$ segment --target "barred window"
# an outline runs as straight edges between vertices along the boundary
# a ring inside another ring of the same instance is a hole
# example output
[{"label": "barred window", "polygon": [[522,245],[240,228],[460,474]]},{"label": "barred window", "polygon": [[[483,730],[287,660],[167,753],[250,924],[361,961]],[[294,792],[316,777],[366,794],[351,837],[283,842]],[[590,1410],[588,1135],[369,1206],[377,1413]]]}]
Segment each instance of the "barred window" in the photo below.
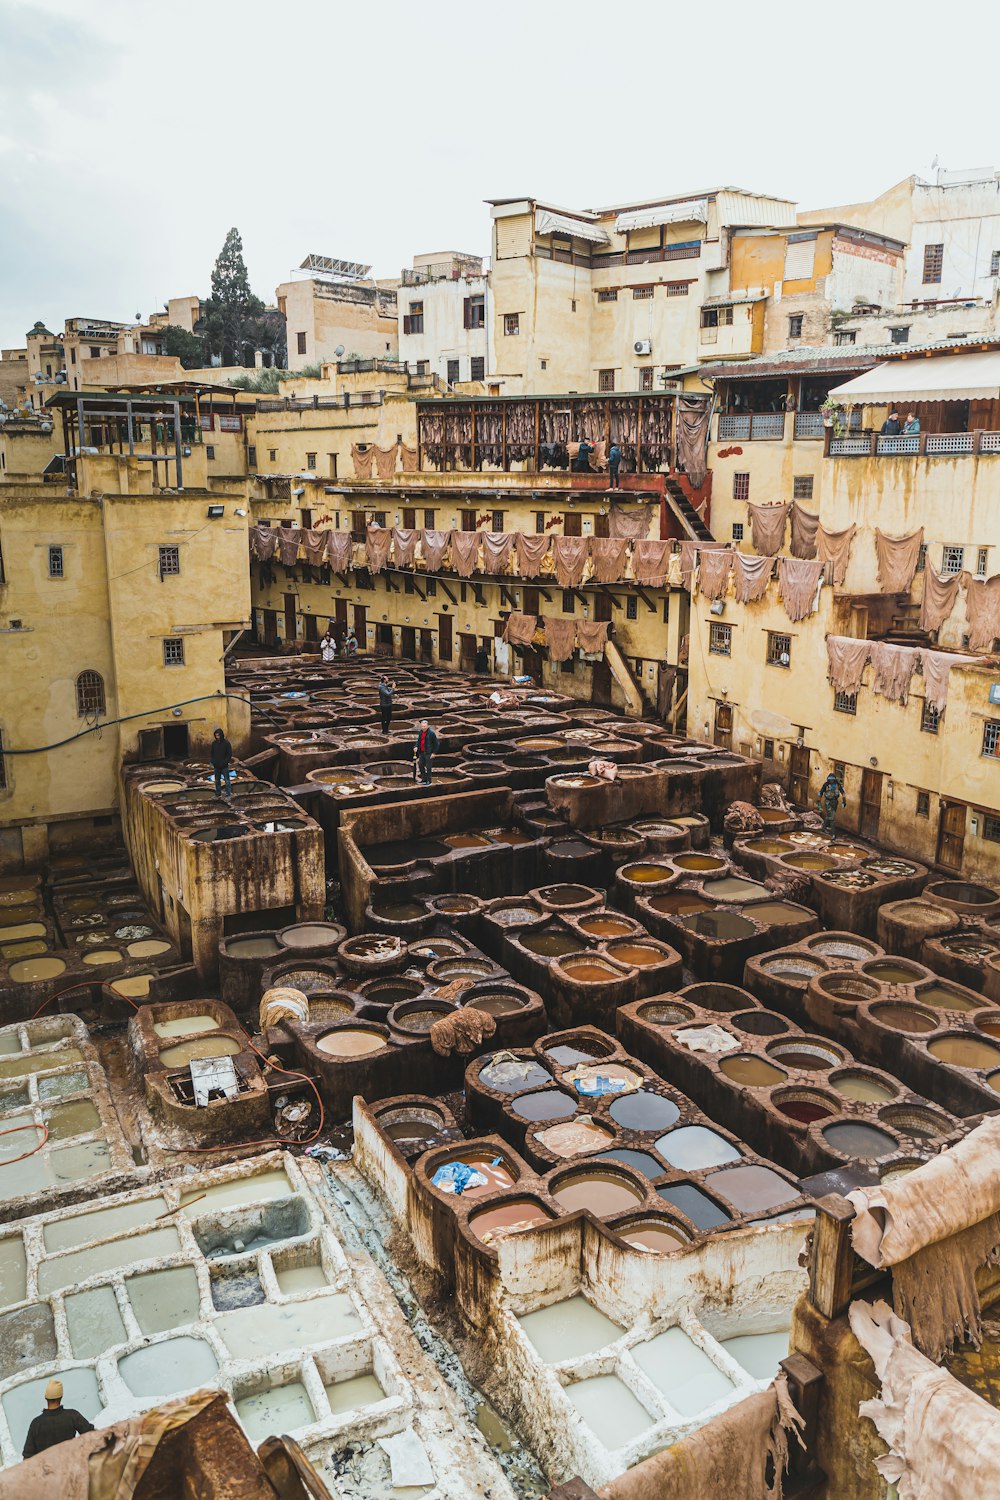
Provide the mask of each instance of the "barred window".
[{"label": "barred window", "polygon": [[638,599],[633,595],[629,595],[626,600],[626,618],[629,620],[636,620],[638,616]]},{"label": "barred window", "polygon": [[916,816],[921,817],[929,817],[930,811],[930,794],[926,791],[918,791],[916,797]]},{"label": "barred window", "polygon": [[788,337],[792,339],[802,338],[804,314],[798,313],[789,316],[788,323]]},{"label": "barred window", "polygon": [[986,547],[981,547],[977,549],[977,559],[976,574],[977,578],[985,578],[987,575],[988,559],[988,552],[990,550]]},{"label": "barred window", "polygon": [[938,732],[940,717],[939,709],[925,701],[922,703],[921,731],[934,734]]},{"label": "barred window", "polygon": [[689,282],[666,282],[664,288],[665,292],[667,296],[687,296],[689,289]]},{"label": "barred window", "polygon": [[984,725],[982,747],[982,755],[1000,759],[1000,721],[994,720],[988,720]]},{"label": "barred window", "polygon": [[767,663],[771,665],[778,665],[785,668],[790,667],[791,635],[783,633],[768,632],[767,657]]},{"label": "barred window", "polygon": [[168,575],[178,575],[180,571],[180,555],[178,546],[160,546],[158,550],[159,556],[159,572],[161,577]]},{"label": "barred window", "polygon": [[644,367],[639,371],[640,379],[639,387],[641,391],[652,391],[654,388],[654,371],[652,367]]},{"label": "barred window", "polygon": [[597,301],[600,303],[612,303],[618,301],[618,290],[613,288],[605,288],[597,290]]},{"label": "barred window", "polygon": [[48,570],[50,578],[64,578],[64,554],[62,546],[53,546],[48,547]]},{"label": "barred window", "polygon": [[813,498],[814,482],[813,475],[800,476],[793,477],[793,498],[797,500],[808,500]]},{"label": "barred window", "polygon": [[942,575],[954,575],[961,572],[964,566],[964,546],[947,544],[943,546],[942,559]]},{"label": "barred window", "polygon": [[632,292],[633,300],[646,300],[654,298],[654,286],[642,286],[640,287],[633,287]]},{"label": "barred window", "polygon": [[730,625],[713,622],[710,626],[709,649],[711,654],[731,655],[731,645],[732,629]]},{"label": "barred window", "polygon": [[184,664],[184,642],[182,638],[168,638],[163,640],[163,662],[165,666]]},{"label": "barred window", "polygon": [[993,841],[1000,842],[1000,817],[995,815],[985,814],[983,820],[982,836],[987,839]]},{"label": "barred window", "polygon": [[935,244],[925,244],[923,252],[923,284],[939,284],[942,279],[944,244],[939,242]]},{"label": "barred window", "polygon": [[750,486],[750,476],[749,472],[735,472],[733,476],[733,498],[737,500],[746,500],[749,498]]},{"label": "barred window", "polygon": [[735,542],[743,540],[744,534],[744,523],[732,523],[732,540]]},{"label": "barred window", "polygon": [[613,392],[615,388],[615,370],[613,369],[602,369],[598,371],[598,392]]},{"label": "barred window", "polygon": [[505,336],[515,336],[519,335],[519,313],[505,313],[503,319],[503,330]]},{"label": "barred window", "polygon": [[85,717],[89,715],[106,713],[105,691],[103,677],[97,672],[90,669],[79,674],[76,680],[76,693],[77,713],[79,717]]},{"label": "barred window", "polygon": [[838,691],[834,697],[834,711],[850,714],[856,714],[857,708],[857,693]]},{"label": "barred window", "polygon": [[918,549],[918,553],[915,571],[919,573],[924,571],[926,567],[927,547],[927,543],[921,543]]}]

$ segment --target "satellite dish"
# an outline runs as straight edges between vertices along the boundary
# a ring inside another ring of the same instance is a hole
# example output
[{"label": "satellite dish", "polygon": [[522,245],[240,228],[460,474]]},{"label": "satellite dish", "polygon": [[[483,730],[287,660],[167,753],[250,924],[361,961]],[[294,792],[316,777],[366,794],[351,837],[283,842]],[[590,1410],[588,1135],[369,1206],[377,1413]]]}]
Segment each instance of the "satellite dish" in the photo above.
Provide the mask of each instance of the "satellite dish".
[{"label": "satellite dish", "polygon": [[796,727],[784,716],[766,709],[759,709],[750,713],[749,720],[754,729],[757,733],[770,738],[793,737],[796,733]]},{"label": "satellite dish", "polygon": [[342,358],[345,353],[345,346],[341,345],[336,346],[335,350],[335,354],[338,359]]}]

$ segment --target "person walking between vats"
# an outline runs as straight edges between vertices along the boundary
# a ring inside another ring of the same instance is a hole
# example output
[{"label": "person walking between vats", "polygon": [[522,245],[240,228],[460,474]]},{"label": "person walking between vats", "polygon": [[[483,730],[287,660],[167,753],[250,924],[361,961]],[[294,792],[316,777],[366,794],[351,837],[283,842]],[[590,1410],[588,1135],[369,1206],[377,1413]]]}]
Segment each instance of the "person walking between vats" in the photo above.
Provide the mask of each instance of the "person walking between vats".
[{"label": "person walking between vats", "polygon": [[420,778],[425,785],[430,785],[432,780],[432,757],[439,747],[439,739],[434,729],[430,727],[426,719],[421,719],[413,752]]},{"label": "person walking between vats", "polygon": [[817,806],[823,818],[824,831],[830,838],[835,837],[836,831],[835,817],[839,801],[846,807],[846,796],[842,785],[835,773],[831,772],[821,787],[819,793]]},{"label": "person walking between vats", "polygon": [[489,660],[489,655],[487,647],[481,644],[476,653],[474,667],[476,675],[487,675],[490,669]]},{"label": "person walking between vats", "polygon": [[393,695],[395,686],[394,682],[390,683],[385,674],[382,674],[378,689],[379,707],[381,718],[381,731],[383,735],[388,735],[393,706]]},{"label": "person walking between vats", "polygon": [[353,629],[349,633],[344,644],[344,653],[349,656],[357,654],[358,650],[358,642]]},{"label": "person walking between vats", "polygon": [[612,443],[608,453],[609,483],[611,489],[620,489],[619,472],[622,456],[621,450],[617,443]]},{"label": "person walking between vats", "polygon": [[210,758],[213,769],[216,795],[229,797],[231,793],[229,768],[233,757],[232,746],[222,729],[217,727],[214,731],[210,752]]},{"label": "person walking between vats", "polygon": [[337,652],[336,640],[329,626],[326,632],[320,643],[321,660],[325,664],[330,664],[336,660]]},{"label": "person walking between vats", "polygon": [[31,1421],[22,1453],[24,1460],[36,1455],[55,1445],[94,1430],[93,1425],[78,1410],[62,1407],[63,1385],[58,1379],[51,1379],[45,1387],[45,1409]]}]

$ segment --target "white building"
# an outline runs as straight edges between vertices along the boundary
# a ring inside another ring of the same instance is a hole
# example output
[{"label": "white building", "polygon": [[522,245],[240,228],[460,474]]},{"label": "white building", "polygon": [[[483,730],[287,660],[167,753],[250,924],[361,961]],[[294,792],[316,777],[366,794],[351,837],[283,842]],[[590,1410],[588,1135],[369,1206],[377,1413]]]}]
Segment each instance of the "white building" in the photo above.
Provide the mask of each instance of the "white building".
[{"label": "white building", "polygon": [[449,385],[484,380],[492,367],[489,344],[492,313],[488,274],[484,272],[482,258],[455,252],[441,252],[414,256],[412,268],[404,268],[398,294],[398,336],[399,358],[412,366],[424,366],[429,373],[437,374]]}]

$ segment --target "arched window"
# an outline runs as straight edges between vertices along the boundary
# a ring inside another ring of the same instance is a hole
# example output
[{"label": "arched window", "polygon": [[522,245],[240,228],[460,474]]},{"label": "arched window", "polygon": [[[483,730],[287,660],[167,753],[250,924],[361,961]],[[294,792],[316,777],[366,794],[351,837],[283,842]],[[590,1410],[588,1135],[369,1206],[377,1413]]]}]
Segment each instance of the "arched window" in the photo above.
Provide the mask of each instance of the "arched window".
[{"label": "arched window", "polygon": [[104,682],[99,672],[87,670],[78,675],[76,683],[77,716],[84,717],[96,714],[104,715],[106,711]]}]

